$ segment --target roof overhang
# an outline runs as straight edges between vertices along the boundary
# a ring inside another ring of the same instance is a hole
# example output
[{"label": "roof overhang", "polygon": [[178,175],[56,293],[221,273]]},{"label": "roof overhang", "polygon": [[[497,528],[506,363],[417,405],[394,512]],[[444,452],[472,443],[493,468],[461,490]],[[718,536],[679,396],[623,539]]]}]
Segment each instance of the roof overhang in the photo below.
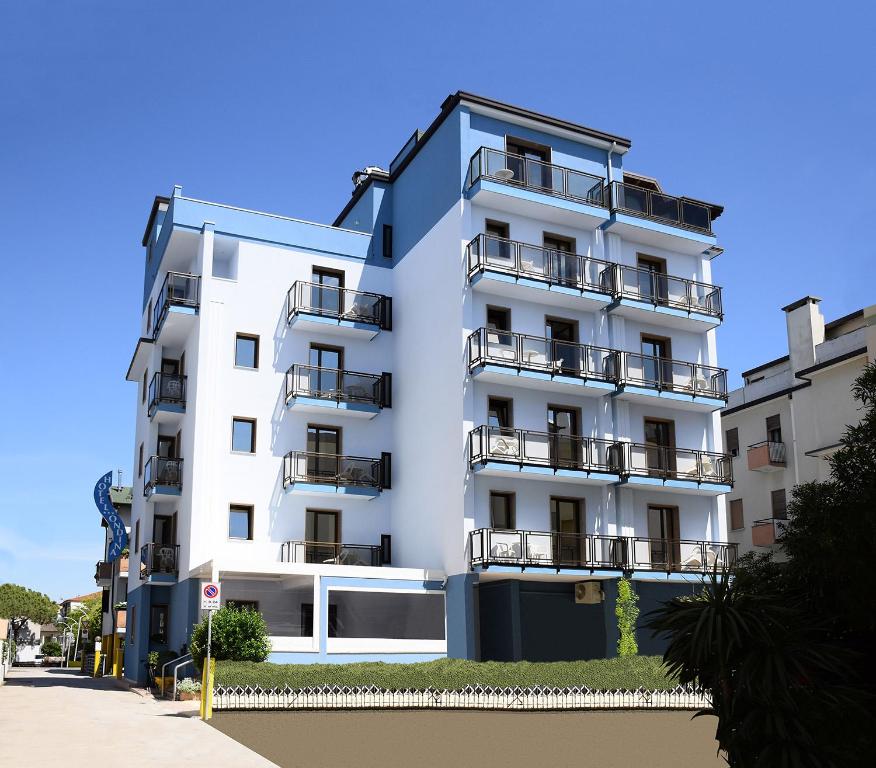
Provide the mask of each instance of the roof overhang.
[{"label": "roof overhang", "polygon": [[151,353],[153,343],[153,339],[145,337],[141,337],[138,341],[125,377],[129,381],[139,381],[141,373],[145,368],[148,362],[148,358]]}]

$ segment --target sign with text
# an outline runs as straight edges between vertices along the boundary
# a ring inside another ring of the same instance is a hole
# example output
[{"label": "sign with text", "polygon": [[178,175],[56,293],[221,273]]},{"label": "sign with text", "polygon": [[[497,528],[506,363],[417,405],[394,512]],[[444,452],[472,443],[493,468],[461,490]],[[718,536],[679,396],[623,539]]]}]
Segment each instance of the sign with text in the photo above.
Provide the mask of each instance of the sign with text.
[{"label": "sign with text", "polygon": [[112,485],[112,472],[108,472],[97,481],[94,490],[94,501],[106,523],[111,533],[112,539],[110,546],[107,552],[107,562],[114,562],[128,546],[128,539],[126,529],[123,521],[110,500],[110,492]]},{"label": "sign with text", "polygon": [[211,611],[220,609],[220,583],[211,583],[202,584],[201,603],[201,610],[206,610]]}]

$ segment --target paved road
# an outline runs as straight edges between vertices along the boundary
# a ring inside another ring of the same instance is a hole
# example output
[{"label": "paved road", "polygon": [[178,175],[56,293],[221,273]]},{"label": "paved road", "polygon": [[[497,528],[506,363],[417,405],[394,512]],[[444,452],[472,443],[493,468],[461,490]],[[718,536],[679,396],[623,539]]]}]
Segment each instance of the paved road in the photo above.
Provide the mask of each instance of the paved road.
[{"label": "paved road", "polygon": [[188,704],[160,703],[133,692],[119,689],[113,680],[94,679],[62,669],[13,668],[5,685],[0,688],[0,766],[41,765],[60,765],[68,767],[123,764],[128,768],[187,765],[205,765],[211,768],[273,768],[274,764],[200,721]]},{"label": "paved road", "polygon": [[225,712],[215,714],[210,724],[286,768],[337,768],[344,765],[359,768],[455,768],[466,764],[480,768],[532,768],[536,766],[591,768],[718,768],[727,764],[716,755],[715,718],[704,717],[691,720],[692,711],[599,711],[556,713],[434,711],[371,711],[365,712]]}]

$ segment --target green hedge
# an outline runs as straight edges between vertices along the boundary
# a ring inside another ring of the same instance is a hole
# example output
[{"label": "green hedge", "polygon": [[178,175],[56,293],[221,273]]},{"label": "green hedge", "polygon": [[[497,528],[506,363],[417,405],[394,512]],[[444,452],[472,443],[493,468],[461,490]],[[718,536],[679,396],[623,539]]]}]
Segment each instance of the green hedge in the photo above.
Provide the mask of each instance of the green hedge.
[{"label": "green hedge", "polygon": [[259,686],[263,688],[286,687],[294,689],[324,685],[361,686],[378,686],[386,690],[425,689],[460,690],[468,686],[525,687],[543,686],[556,687],[584,686],[603,690],[628,689],[669,690],[677,683],[666,674],[660,657],[632,656],[611,659],[571,662],[538,663],[528,662],[477,662],[453,659],[443,659],[429,662],[408,664],[373,663],[300,665],[226,661],[217,661],[216,684],[221,685]]}]

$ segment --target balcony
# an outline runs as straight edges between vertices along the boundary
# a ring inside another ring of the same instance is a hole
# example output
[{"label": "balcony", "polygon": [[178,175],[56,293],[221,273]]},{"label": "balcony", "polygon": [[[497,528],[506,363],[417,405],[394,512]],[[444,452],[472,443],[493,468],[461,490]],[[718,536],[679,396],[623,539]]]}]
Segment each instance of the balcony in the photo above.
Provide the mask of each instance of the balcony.
[{"label": "balcony", "polygon": [[615,390],[618,352],[609,349],[485,328],[480,328],[469,336],[467,345],[470,371],[475,380],[503,384],[511,383],[534,389],[572,392],[583,395],[600,396]]},{"label": "balcony", "polygon": [[107,587],[111,585],[113,577],[113,562],[100,561],[96,563],[95,582],[98,587]]},{"label": "balcony", "polygon": [[532,202],[543,205],[536,218],[583,227],[595,227],[608,219],[606,200],[605,179],[599,176],[482,146],[470,159],[467,182],[467,195],[474,202],[522,215],[533,216]]},{"label": "balcony", "polygon": [[784,526],[788,520],[775,518],[768,518],[753,522],[751,530],[753,546],[767,547],[775,545],[780,539],[784,531]]},{"label": "balcony", "polygon": [[518,472],[536,479],[581,483],[596,483],[601,484],[618,481],[622,463],[622,443],[588,437],[570,436],[520,429],[486,426],[480,426],[471,431],[469,437],[469,453],[471,469],[479,475],[506,476],[511,472]]},{"label": "balcony", "polygon": [[594,311],[607,306],[613,295],[614,264],[602,260],[528,244],[491,235],[480,234],[468,244],[466,248],[469,280],[474,290],[511,298],[533,301],[580,310]]},{"label": "balcony", "polygon": [[712,411],[722,408],[727,402],[727,373],[726,369],[660,357],[625,352],[618,354],[621,361],[617,397],[624,400],[635,401],[654,404],[655,398],[663,401],[665,405],[691,410]]},{"label": "balcony", "polygon": [[555,570],[584,570],[589,571],[606,570],[623,572],[642,571],[673,573],[707,574],[714,569],[734,568],[738,554],[737,544],[692,540],[681,540],[517,530],[505,530],[485,528],[472,531],[469,537],[470,567],[486,570],[491,567],[503,567],[516,569],[539,568]]},{"label": "balcony", "polygon": [[747,462],[749,471],[768,472],[782,471],[786,466],[786,449],[784,442],[763,441],[749,446],[747,450]]},{"label": "balcony", "polygon": [[167,583],[176,581],[179,565],[179,545],[168,545],[156,543],[149,543],[141,547],[140,558],[140,579],[148,583]]},{"label": "balcony", "polygon": [[301,281],[296,281],[287,293],[287,319],[290,327],[308,331],[369,339],[373,338],[382,330],[391,330],[391,298],[383,295]]},{"label": "balcony", "polygon": [[613,181],[608,187],[608,200],[611,211],[611,222],[606,228],[632,240],[691,254],[701,254],[716,243],[711,226],[714,212],[720,213],[720,208],[689,198],[672,196],[656,190],[617,181]]},{"label": "balcony", "polygon": [[376,497],[385,489],[390,488],[390,454],[386,453],[379,459],[300,451],[293,451],[284,456],[284,487],[287,492],[308,495],[339,494],[350,498],[369,500]]},{"label": "balcony", "polygon": [[166,421],[177,415],[185,412],[186,402],[186,388],[187,376],[163,373],[159,371],[153,375],[148,388],[147,408],[149,419],[157,418],[157,422]]},{"label": "balcony", "polygon": [[385,563],[382,546],[303,541],[288,541],[283,544],[281,552],[281,561],[291,563],[327,564],[338,565],[379,567]]},{"label": "balcony", "polygon": [[163,344],[173,346],[179,345],[186,337],[199,310],[200,284],[200,276],[185,273],[168,272],[163,283],[153,308],[152,326],[153,330],[153,338],[157,340],[160,336]]},{"label": "balcony", "polygon": [[183,459],[155,456],[151,456],[144,467],[144,496],[148,499],[160,500],[164,498],[177,497],[181,495]]},{"label": "balcony", "polygon": [[720,287],[685,278],[658,273],[652,270],[629,265],[613,264],[611,277],[606,279],[614,288],[614,301],[608,310],[615,314],[630,317],[641,322],[656,323],[670,327],[697,332],[702,332],[718,326],[723,319],[722,292]]},{"label": "balcony", "polygon": [[294,364],[286,373],[286,405],[296,411],[305,412],[325,413],[328,408],[344,415],[369,419],[374,418],[389,402],[390,374],[376,375],[308,365]]},{"label": "balcony", "polygon": [[624,482],[633,485],[647,486],[653,490],[664,490],[674,492],[703,492],[717,495],[728,492],[732,487],[732,459],[730,455],[699,450],[639,443],[624,443],[623,464],[622,474]]}]

